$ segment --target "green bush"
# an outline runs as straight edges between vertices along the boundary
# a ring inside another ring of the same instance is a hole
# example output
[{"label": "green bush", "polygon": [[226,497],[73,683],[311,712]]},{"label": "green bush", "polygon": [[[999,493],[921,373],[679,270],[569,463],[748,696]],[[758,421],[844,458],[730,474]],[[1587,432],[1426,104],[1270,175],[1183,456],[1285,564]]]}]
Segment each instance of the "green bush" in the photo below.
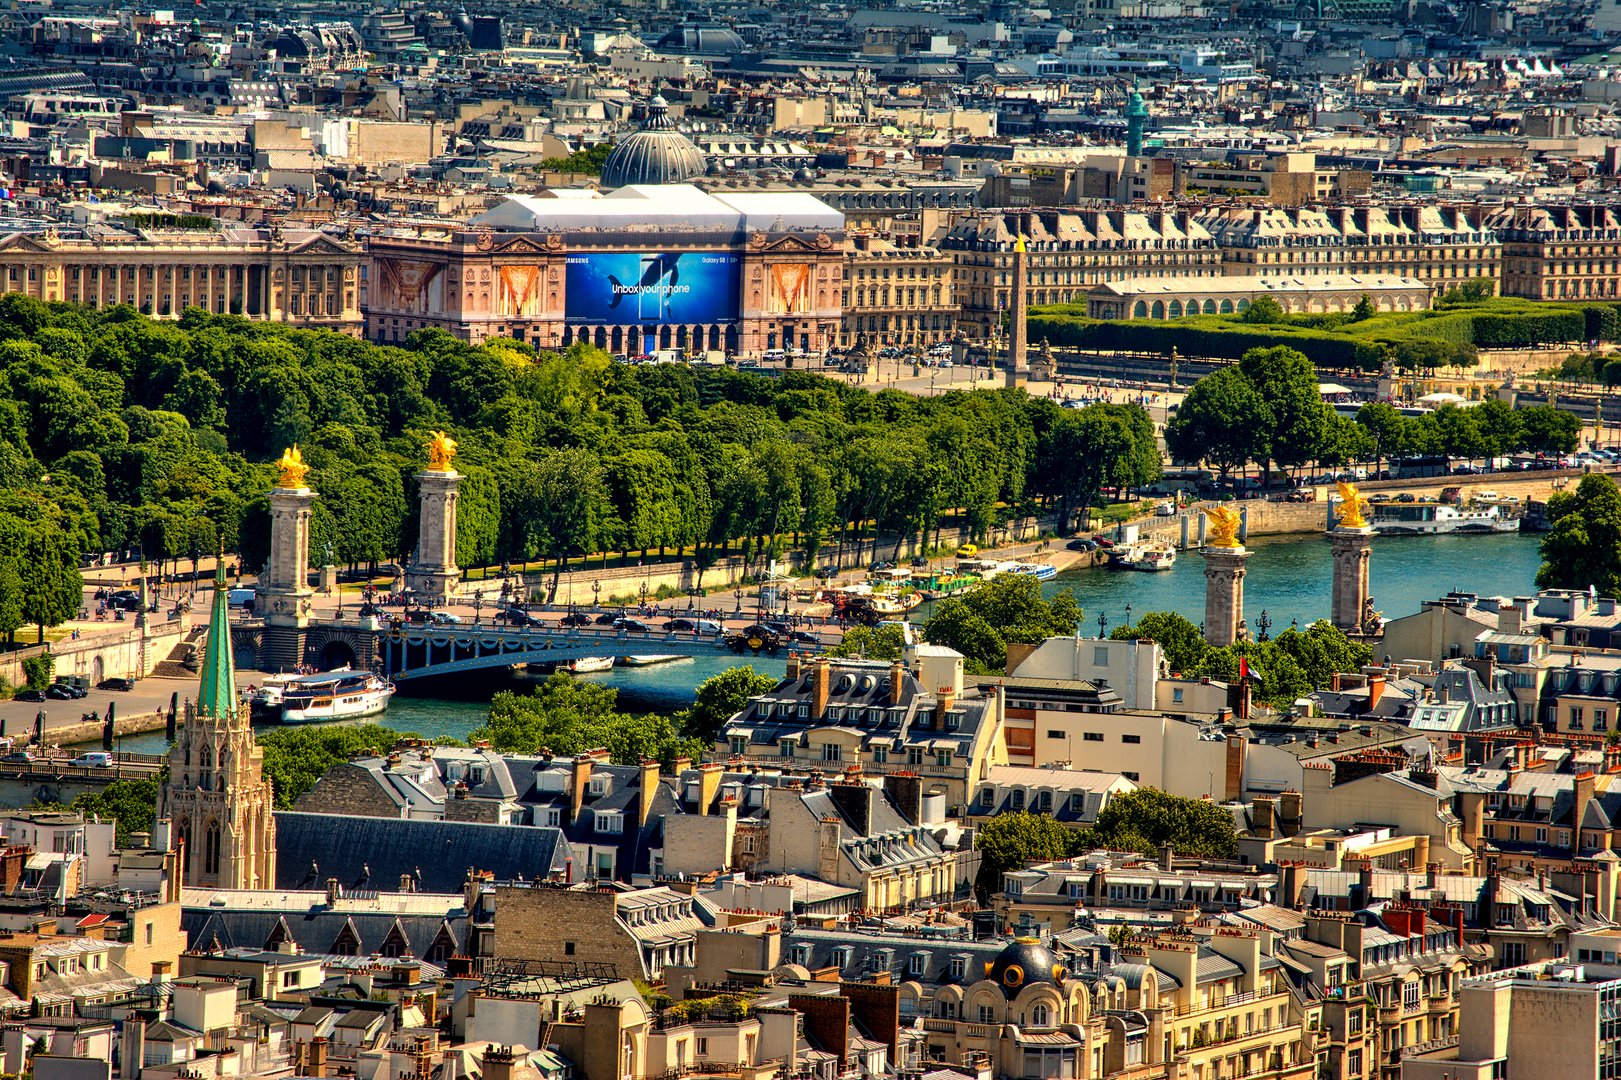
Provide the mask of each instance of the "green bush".
[{"label": "green bush", "polygon": [[50,685],[54,672],[55,656],[46,652],[45,654],[29,658],[21,663],[27,687],[33,689],[43,689]]}]

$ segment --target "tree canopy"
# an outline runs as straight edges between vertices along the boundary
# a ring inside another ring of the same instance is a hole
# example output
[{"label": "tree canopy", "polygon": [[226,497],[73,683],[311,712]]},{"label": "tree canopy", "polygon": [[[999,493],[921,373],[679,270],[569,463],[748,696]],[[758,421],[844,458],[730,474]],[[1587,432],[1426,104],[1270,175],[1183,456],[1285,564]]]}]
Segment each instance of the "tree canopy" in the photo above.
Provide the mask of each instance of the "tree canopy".
[{"label": "tree canopy", "polygon": [[1028,574],[1003,574],[993,578],[974,591],[940,601],[922,626],[922,635],[929,643],[953,648],[965,657],[965,667],[973,674],[1001,673],[1006,667],[1008,642],[1038,643],[1052,636],[1074,634],[1083,614],[1071,590],[1059,591],[1049,600],[1042,595],[1041,583]]},{"label": "tree canopy", "polygon": [[1621,491],[1609,475],[1594,473],[1584,476],[1574,491],[1553,492],[1546,506],[1551,529],[1542,539],[1540,549],[1543,561],[1535,582],[1540,588],[1591,589],[1606,597],[1621,596]]},{"label": "tree canopy", "polygon": [[298,443],[318,495],[310,530],[313,551],[330,544],[339,565],[365,566],[406,557],[416,544],[414,503],[426,432],[445,429],[460,444],[457,554],[463,567],[549,558],[557,572],[601,552],[678,551],[701,567],[738,553],[759,565],[780,557],[810,568],[824,552],[894,557],[908,537],[936,541],[943,523],[961,525],[974,537],[1039,506],[1079,510],[1107,487],[1130,488],[1158,476],[1153,424],[1137,406],[1096,405],[1078,411],[1002,388],[924,397],[866,390],[799,370],[771,378],[735,370],[623,364],[584,343],[556,353],[504,338],[473,346],[439,330],[418,330],[403,347],[190,309],[173,322],[148,319],[127,306],[98,310],[10,295],[0,298],[0,618],[0,632],[60,621],[77,603],[80,554],[138,548],[158,571],[224,546],[256,569],[267,555],[267,493],[281,449]]}]

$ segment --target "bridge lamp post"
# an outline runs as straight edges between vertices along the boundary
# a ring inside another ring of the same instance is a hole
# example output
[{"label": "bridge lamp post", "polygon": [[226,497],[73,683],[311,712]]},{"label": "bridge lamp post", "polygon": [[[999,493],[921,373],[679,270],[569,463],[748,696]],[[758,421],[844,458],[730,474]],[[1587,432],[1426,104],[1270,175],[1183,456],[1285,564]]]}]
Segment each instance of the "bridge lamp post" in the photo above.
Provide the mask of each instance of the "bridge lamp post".
[{"label": "bridge lamp post", "polygon": [[475,590],[473,604],[475,612],[475,626],[479,623],[481,618],[482,600],[482,589]]},{"label": "bridge lamp post", "polygon": [[1258,634],[1258,641],[1264,642],[1269,641],[1268,632],[1273,621],[1269,616],[1265,608],[1263,608],[1257,620]]},{"label": "bridge lamp post", "polygon": [[648,583],[644,580],[639,586],[639,593],[641,605],[645,608],[649,592]]},{"label": "bridge lamp post", "polygon": [[741,600],[743,593],[743,589],[741,583],[734,589],[735,607],[735,614],[741,614]]},{"label": "bridge lamp post", "polygon": [[600,606],[600,601],[601,583],[599,579],[594,579],[592,584],[593,600],[593,607]]}]

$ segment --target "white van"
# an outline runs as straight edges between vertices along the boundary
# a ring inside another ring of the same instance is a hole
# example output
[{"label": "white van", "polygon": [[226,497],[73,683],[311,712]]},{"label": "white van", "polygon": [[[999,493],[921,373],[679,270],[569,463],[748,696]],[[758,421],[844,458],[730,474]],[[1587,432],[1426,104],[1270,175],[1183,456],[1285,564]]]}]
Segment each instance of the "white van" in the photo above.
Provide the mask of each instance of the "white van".
[{"label": "white van", "polygon": [[256,598],[256,588],[234,588],[227,591],[227,601],[229,607],[244,607],[254,605]]},{"label": "white van", "polygon": [[104,768],[110,767],[114,764],[112,754],[105,752],[86,752],[71,760],[69,765],[79,767]]},{"label": "white van", "polygon": [[780,362],[786,360],[787,354],[785,350],[781,349],[768,349],[762,355],[763,362]]}]

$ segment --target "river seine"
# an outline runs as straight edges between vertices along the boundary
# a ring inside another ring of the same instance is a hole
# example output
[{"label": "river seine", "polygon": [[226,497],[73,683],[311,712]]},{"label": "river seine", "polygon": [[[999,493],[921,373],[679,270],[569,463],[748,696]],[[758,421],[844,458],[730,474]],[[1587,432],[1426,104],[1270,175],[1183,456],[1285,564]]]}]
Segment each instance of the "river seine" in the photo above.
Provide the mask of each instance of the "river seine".
[{"label": "river seine", "polygon": [[[1376,539],[1372,556],[1370,589],[1376,606],[1388,619],[1418,611],[1421,602],[1453,590],[1502,595],[1524,595],[1532,590],[1539,562],[1537,536],[1514,534],[1471,536],[1395,537]],[[1252,545],[1246,580],[1246,615],[1253,632],[1264,609],[1275,635],[1296,620],[1302,626],[1327,615],[1332,568],[1329,543],[1323,536],[1260,538]],[[1171,572],[1143,573],[1090,569],[1063,574],[1045,584],[1049,594],[1065,588],[1074,589],[1086,614],[1082,633],[1095,636],[1100,613],[1111,629],[1127,619],[1127,604],[1134,618],[1150,611],[1176,611],[1197,624],[1203,620],[1203,563],[1196,552],[1183,552]],[[625,669],[579,677],[619,689],[620,707],[633,712],[674,711],[689,703],[696,685],[731,666],[731,657],[690,659],[650,668]],[[486,682],[463,686],[460,693],[424,697],[414,687],[397,695],[380,724],[430,737],[464,737],[483,722],[495,684]],[[122,739],[122,749],[155,752],[165,748],[160,734]],[[741,660],[764,672],[780,676],[783,661],[753,657]],[[515,678],[500,684],[522,691],[524,683]]]}]

